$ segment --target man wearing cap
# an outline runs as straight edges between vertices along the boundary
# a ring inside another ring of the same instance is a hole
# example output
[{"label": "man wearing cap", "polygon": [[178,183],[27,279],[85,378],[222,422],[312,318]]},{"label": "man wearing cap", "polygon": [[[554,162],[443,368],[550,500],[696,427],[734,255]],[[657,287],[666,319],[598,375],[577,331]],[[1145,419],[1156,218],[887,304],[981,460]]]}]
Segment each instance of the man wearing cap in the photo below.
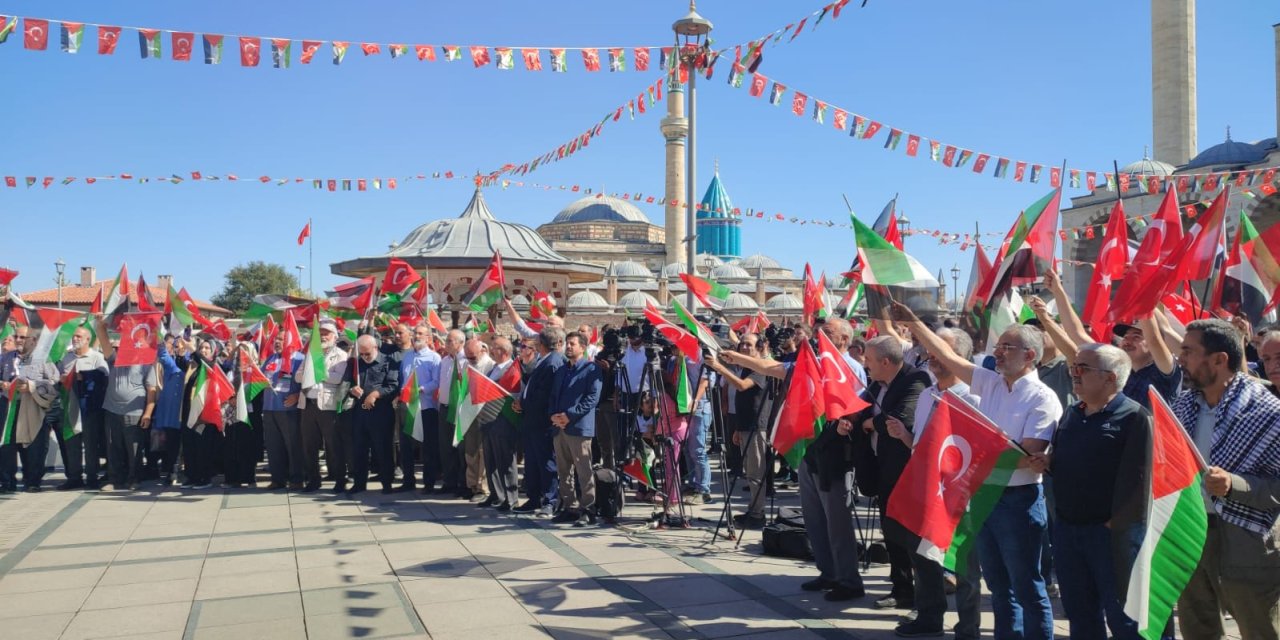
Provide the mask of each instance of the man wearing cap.
[{"label": "man wearing cap", "polygon": [[319,334],[326,372],[324,381],[302,388],[300,401],[301,413],[301,440],[303,473],[305,480],[304,493],[319,490],[322,480],[319,464],[319,450],[323,440],[330,472],[336,481],[335,492],[345,490],[346,462],[350,448],[350,433],[339,434],[337,426],[337,411],[339,404],[346,400],[341,395],[342,382],[346,370],[348,357],[336,344],[337,334],[336,322],[327,318],[320,321]]}]

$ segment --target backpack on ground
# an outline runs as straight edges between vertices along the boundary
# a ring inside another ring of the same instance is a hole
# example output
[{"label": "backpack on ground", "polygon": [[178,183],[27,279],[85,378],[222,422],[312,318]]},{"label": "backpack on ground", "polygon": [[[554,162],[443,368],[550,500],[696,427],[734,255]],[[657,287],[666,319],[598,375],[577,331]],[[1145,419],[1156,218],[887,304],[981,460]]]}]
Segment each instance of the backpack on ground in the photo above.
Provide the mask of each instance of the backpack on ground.
[{"label": "backpack on ground", "polygon": [[595,471],[596,499],[597,514],[602,518],[611,519],[619,516],[625,504],[625,497],[622,485],[616,472],[610,469],[601,468]]}]

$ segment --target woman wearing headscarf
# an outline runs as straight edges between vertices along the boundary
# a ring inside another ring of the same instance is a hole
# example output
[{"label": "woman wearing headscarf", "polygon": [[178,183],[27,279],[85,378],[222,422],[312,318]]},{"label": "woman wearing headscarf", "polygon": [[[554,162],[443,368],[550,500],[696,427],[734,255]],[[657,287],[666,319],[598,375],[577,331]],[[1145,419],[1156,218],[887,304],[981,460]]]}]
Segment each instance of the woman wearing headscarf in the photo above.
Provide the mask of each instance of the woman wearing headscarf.
[{"label": "woman wearing headscarf", "polygon": [[222,436],[219,428],[190,415],[191,408],[200,366],[223,367],[217,358],[222,348],[220,342],[212,338],[203,338],[189,360],[181,410],[182,428],[182,446],[186,477],[183,488],[204,489],[210,487],[214,470],[214,462]]},{"label": "woman wearing headscarf", "polygon": [[179,335],[172,334],[160,345],[156,366],[161,385],[154,414],[152,439],[158,454],[158,480],[163,487],[173,485],[173,473],[178,457],[182,433],[181,409],[184,386],[184,376],[191,345]]},{"label": "woman wearing headscarf", "polygon": [[[239,393],[233,401],[233,408],[224,433],[223,452],[224,486],[229,488],[256,487],[255,473],[262,446],[262,412],[263,396],[260,392],[253,400],[245,399],[244,407],[239,405]],[[251,342],[239,342],[232,351],[233,387],[239,390],[246,375],[246,370],[256,366],[258,355],[256,347]]]}]

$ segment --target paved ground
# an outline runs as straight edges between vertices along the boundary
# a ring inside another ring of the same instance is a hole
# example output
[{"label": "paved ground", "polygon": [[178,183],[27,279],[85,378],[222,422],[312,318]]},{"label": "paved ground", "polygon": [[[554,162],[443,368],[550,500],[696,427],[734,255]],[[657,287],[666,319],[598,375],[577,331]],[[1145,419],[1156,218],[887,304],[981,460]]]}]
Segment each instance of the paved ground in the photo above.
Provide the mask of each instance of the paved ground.
[{"label": "paved ground", "polygon": [[[608,638],[888,638],[901,613],[871,610],[870,603],[888,590],[885,566],[871,566],[868,598],[849,606],[834,605],[798,587],[815,572],[807,564],[760,556],[758,532],[749,532],[738,550],[732,541],[713,542],[710,530],[651,531],[553,526],[545,520],[504,516],[457,501],[418,496],[366,494],[363,500],[286,493],[153,490],[132,494],[46,493],[6,496],[0,506],[0,636],[26,640],[125,637],[141,640],[177,638],[382,638],[386,637],[603,639]],[[714,528],[718,506],[695,507],[702,524]],[[626,515],[641,518],[650,513],[649,505],[629,506]]]}]

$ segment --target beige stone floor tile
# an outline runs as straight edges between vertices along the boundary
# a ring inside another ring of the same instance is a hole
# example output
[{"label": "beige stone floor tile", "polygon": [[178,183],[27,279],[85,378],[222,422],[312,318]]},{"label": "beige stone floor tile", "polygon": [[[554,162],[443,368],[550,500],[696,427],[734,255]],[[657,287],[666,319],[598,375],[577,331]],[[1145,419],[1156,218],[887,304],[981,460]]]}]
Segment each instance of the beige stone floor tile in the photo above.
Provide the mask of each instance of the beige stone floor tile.
[{"label": "beige stone floor tile", "polygon": [[128,584],[174,579],[195,578],[199,576],[204,562],[203,559],[180,560],[134,564],[118,564],[108,567],[99,585]]},{"label": "beige stone floor tile", "polygon": [[507,596],[508,592],[502,583],[490,577],[448,576],[450,577],[426,577],[401,581],[401,587],[412,602],[426,604]]},{"label": "beige stone floor tile", "polygon": [[221,534],[232,533],[255,532],[263,530],[289,530],[293,525],[287,516],[276,516],[260,520],[242,519],[224,520],[220,518],[214,528],[213,532],[215,536]]},{"label": "beige stone floor tile", "polygon": [[501,577],[507,574],[525,570],[573,566],[572,561],[565,557],[545,547],[489,553],[477,553],[475,556],[491,574]]},{"label": "beige stone floor tile", "polygon": [[124,607],[191,601],[196,590],[197,580],[193,578],[122,585],[106,585],[95,588],[83,605],[83,610],[110,609]]},{"label": "beige stone floor tile", "polygon": [[63,640],[82,640],[99,637],[132,637],[144,633],[165,632],[184,629],[191,606],[191,602],[152,604],[141,606],[79,612],[67,627],[63,635]]},{"label": "beige stone floor tile", "polygon": [[209,557],[205,561],[201,576],[208,577],[279,570],[297,570],[297,565],[293,551],[276,551],[261,553],[248,553],[244,555],[215,557]]},{"label": "beige stone floor tile", "polygon": [[708,638],[718,638],[799,627],[798,623],[784,618],[761,603],[748,600],[734,601],[672,609],[671,611],[680,621],[696,630]]},{"label": "beige stone floor tile", "polygon": [[315,616],[308,616],[306,620],[308,640],[335,640],[356,637],[389,637],[409,635],[415,633],[415,627],[402,608],[398,607],[394,610],[388,610],[369,617],[361,617],[344,614],[335,614]]},{"label": "beige stone floor tile", "polygon": [[537,620],[552,637],[558,640],[611,640],[615,638],[642,639],[650,640],[671,637],[643,615],[635,612],[617,613],[615,609],[597,612],[580,612],[574,615],[542,614],[534,615]]},{"label": "beige stone floor tile", "polygon": [[430,633],[480,629],[521,624],[535,624],[536,620],[517,602],[509,596],[452,602],[414,604],[415,608]]},{"label": "beige stone floor tile", "polygon": [[627,584],[660,606],[668,610],[706,604],[731,602],[747,598],[747,596],[734,590],[710,577],[697,575],[681,575],[681,576],[633,578],[627,580]]},{"label": "beige stone floor tile", "polygon": [[282,549],[294,547],[293,536],[290,532],[216,536],[212,537],[209,542],[208,552],[212,554],[216,553],[235,552],[268,549]]},{"label": "beige stone floor tile", "polygon": [[5,637],[23,640],[57,640],[74,616],[74,613],[66,612],[4,619],[1,627]]},{"label": "beige stone floor tile", "polygon": [[27,593],[60,590],[83,587],[91,587],[103,577],[106,567],[91,567],[78,569],[44,570],[36,572],[10,573],[0,580],[0,594]]},{"label": "beige stone floor tile", "polygon": [[318,567],[312,568],[299,569],[297,573],[302,590],[307,590],[342,587],[347,587],[355,585],[385,583],[398,581],[397,575],[390,570],[376,571],[359,567],[344,568],[332,567]]},{"label": "beige stone floor tile", "polygon": [[202,601],[199,616],[198,627],[206,627],[232,625],[303,617],[303,607],[300,593],[294,592]]},{"label": "beige stone floor tile", "polygon": [[[93,589],[89,586],[25,593],[9,593],[0,597],[0,620],[64,613],[76,613]],[[0,622],[0,630],[7,627],[6,622]]]},{"label": "beige stone floor tile", "polygon": [[368,526],[345,526],[313,530],[295,531],[293,535],[295,545],[299,547],[322,545],[329,545],[358,542],[363,543],[372,543],[376,541],[373,533]]},{"label": "beige stone floor tile", "polygon": [[298,574],[290,570],[277,570],[218,576],[201,576],[195,595],[196,600],[238,597],[266,594],[296,592],[300,589]]},{"label": "beige stone floor tile", "polygon": [[36,549],[29,553],[21,562],[16,565],[15,569],[25,569],[43,568],[54,569],[68,566],[110,562],[116,555],[120,549],[120,545],[96,545],[83,547],[54,549]]},{"label": "beige stone floor tile", "polygon": [[182,540],[146,541],[130,542],[122,547],[115,559],[116,562],[130,560],[155,559],[161,559],[186,556],[201,556],[205,554],[210,544],[209,537]]},{"label": "beige stone floor tile", "polygon": [[64,525],[44,539],[43,546],[50,546],[105,542],[119,542],[129,539],[135,530],[135,525],[121,526],[113,526],[96,529],[91,528],[69,527]]},{"label": "beige stone floor tile", "polygon": [[[518,624],[496,627],[488,627],[483,630],[486,637],[505,640],[546,640],[551,637],[539,624]],[[453,631],[436,631],[431,634],[432,640],[474,640],[476,634],[468,629]]]},{"label": "beige stone floor tile", "polygon": [[306,632],[305,624],[302,617],[283,619],[238,624],[215,626],[200,626],[193,633],[192,640],[247,640],[257,638],[271,639],[306,638]]},{"label": "beige stone floor tile", "polygon": [[461,543],[473,554],[501,554],[502,552],[519,551],[530,549],[543,550],[547,548],[543,543],[529,533],[522,532],[509,534],[480,536],[462,539]]},{"label": "beige stone floor tile", "polygon": [[214,519],[201,520],[159,524],[144,524],[139,526],[130,539],[132,541],[160,538],[171,538],[193,536],[208,536],[214,531]]},{"label": "beige stone floor tile", "polygon": [[298,550],[296,553],[298,568],[358,566],[380,569],[390,569],[390,564],[380,548],[374,545],[352,547],[339,544],[334,546],[315,549]]}]

